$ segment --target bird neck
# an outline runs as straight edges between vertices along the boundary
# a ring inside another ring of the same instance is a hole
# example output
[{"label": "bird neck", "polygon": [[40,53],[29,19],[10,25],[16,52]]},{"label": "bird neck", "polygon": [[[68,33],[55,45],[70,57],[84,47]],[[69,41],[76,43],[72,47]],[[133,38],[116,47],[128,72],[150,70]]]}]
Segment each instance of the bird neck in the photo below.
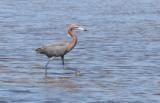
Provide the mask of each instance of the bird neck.
[{"label": "bird neck", "polygon": [[68,34],[71,36],[72,40],[69,44],[67,48],[67,50],[68,52],[72,50],[76,45],[78,40],[77,39],[77,35],[76,37],[74,30],[73,32],[73,28],[69,28],[71,29],[68,29]]}]

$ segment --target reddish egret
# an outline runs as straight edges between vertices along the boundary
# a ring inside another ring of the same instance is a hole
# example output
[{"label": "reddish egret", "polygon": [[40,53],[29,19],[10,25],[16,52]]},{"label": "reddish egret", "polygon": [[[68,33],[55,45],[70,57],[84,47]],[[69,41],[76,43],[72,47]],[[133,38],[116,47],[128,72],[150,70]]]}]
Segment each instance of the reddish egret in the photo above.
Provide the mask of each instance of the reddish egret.
[{"label": "reddish egret", "polygon": [[68,33],[70,37],[71,35],[72,41],[70,43],[66,42],[66,41],[53,44],[50,44],[36,49],[36,52],[42,54],[46,55],[49,59],[45,66],[46,69],[47,67],[47,66],[49,63],[51,59],[52,61],[53,57],[61,57],[62,63],[64,67],[64,55],[71,51],[76,45],[77,43],[77,37],[74,31],[75,30],[88,31],[77,24],[70,24],[67,29],[68,29]]}]

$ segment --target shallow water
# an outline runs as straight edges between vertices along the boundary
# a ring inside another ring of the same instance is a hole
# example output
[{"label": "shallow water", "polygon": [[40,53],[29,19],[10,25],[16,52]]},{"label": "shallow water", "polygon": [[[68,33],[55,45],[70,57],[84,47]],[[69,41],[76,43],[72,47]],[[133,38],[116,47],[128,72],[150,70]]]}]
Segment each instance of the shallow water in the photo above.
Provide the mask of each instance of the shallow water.
[{"label": "shallow water", "polygon": [[[60,0],[1,0],[0,3],[0,103],[82,103],[159,103],[160,101],[160,53],[160,5],[160,0],[114,0],[116,1],[108,0],[103,1],[101,0]],[[36,54],[34,50],[42,45],[64,39],[70,40],[66,34],[66,25],[74,22],[78,23],[86,27],[90,31],[86,32],[77,32],[79,41],[75,49],[65,56],[65,69],[61,64],[61,60],[58,58],[49,64],[48,73],[46,76],[43,67],[48,59],[45,56]]]}]

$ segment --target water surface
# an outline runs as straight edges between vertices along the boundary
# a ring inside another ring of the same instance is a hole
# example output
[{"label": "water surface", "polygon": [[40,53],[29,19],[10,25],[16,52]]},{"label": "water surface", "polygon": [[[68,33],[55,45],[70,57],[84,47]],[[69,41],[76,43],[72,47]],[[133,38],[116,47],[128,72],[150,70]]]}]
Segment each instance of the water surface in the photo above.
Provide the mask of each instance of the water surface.
[{"label": "water surface", "polygon": [[[74,0],[17,0],[1,0],[0,3],[0,102],[3,103],[78,103],[159,103],[160,101],[160,53],[160,5],[160,0],[117,0],[113,1],[109,0],[101,1],[103,0],[82,0],[78,1]],[[46,76],[43,67],[47,60],[45,56],[36,54],[34,50],[42,45],[64,39],[65,37],[68,41],[72,40],[66,36],[66,26],[71,23],[77,23],[82,25],[89,29],[89,32],[77,32],[79,41],[75,49],[65,56],[65,68],[63,69],[60,58],[54,60],[49,64],[48,73]],[[79,71],[77,75],[76,71]]]}]

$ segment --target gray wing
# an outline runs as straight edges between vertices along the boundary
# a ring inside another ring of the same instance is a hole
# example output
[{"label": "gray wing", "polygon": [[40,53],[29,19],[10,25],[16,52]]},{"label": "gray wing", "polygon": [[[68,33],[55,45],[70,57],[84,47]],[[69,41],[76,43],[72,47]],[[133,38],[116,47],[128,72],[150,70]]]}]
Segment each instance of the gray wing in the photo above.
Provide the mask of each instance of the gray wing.
[{"label": "gray wing", "polygon": [[49,57],[55,57],[62,56],[66,54],[67,48],[69,43],[68,43],[65,41],[66,42],[62,41],[64,42],[60,42],[53,44],[49,44],[40,48],[37,49],[40,49],[35,51],[39,51],[39,53],[47,55]]}]

